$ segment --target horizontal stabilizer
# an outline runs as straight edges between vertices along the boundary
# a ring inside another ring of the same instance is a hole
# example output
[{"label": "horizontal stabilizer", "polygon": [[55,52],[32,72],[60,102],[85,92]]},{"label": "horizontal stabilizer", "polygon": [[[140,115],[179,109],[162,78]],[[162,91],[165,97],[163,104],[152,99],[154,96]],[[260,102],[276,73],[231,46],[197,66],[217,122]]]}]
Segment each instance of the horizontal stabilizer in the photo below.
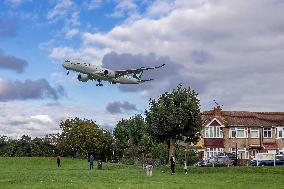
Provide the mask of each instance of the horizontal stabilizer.
[{"label": "horizontal stabilizer", "polygon": [[154,80],[155,79],[149,79],[145,80],[140,80],[139,82],[141,83]]}]

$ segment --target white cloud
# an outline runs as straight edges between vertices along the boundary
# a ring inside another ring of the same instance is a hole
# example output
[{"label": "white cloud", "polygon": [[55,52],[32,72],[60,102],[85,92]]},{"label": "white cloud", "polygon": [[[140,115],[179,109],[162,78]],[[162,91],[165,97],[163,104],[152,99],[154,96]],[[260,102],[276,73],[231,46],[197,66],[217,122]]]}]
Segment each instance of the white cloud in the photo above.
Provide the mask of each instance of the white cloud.
[{"label": "white cloud", "polygon": [[39,121],[43,123],[47,123],[52,122],[52,119],[47,115],[34,115],[36,116],[31,116],[31,118]]},{"label": "white cloud", "polygon": [[79,30],[74,28],[72,29],[68,29],[66,32],[65,36],[67,39],[71,39],[72,38],[78,34],[79,34]]},{"label": "white cloud", "polygon": [[[227,107],[237,109],[254,110],[258,109],[262,111],[283,110],[279,105],[283,100],[281,96],[284,92],[281,87],[284,80],[280,76],[284,74],[283,56],[284,50],[284,27],[282,18],[284,17],[284,4],[277,0],[268,1],[264,0],[238,1],[216,0],[177,0],[173,3],[166,1],[154,1],[144,14],[139,16],[131,22],[125,22],[115,27],[111,31],[104,33],[91,33],[87,32],[82,34],[83,46],[78,49],[83,54],[88,52],[88,57],[94,56],[100,61],[106,53],[113,51],[119,53],[142,54],[147,55],[154,52],[156,56],[168,56],[176,67],[183,67],[181,71],[172,76],[165,77],[150,88],[141,92],[142,95],[156,95],[165,89],[170,91],[179,81],[195,87],[199,92],[203,109],[207,109],[214,98]],[[159,84],[163,82],[163,89]],[[136,10],[134,5],[131,10]]]},{"label": "white cloud", "polygon": [[[25,134],[29,135],[33,137],[39,136],[43,136],[47,134],[55,134],[61,131],[59,125],[61,121],[69,118],[73,118],[76,116],[81,118],[94,119],[98,125],[102,126],[107,125],[113,127],[116,123],[116,122],[122,118],[122,115],[115,115],[109,116],[109,114],[99,109],[90,108],[85,106],[72,103],[73,104],[60,104],[54,103],[50,104],[34,105],[36,104],[31,105],[27,103],[21,102],[11,102],[7,103],[0,103],[2,109],[0,113],[0,136],[5,135],[11,137],[18,138]],[[48,112],[48,115],[45,113]]]},{"label": "white cloud", "polygon": [[167,14],[171,12],[174,8],[174,4],[175,2],[171,0],[158,0],[156,1],[155,1],[148,7],[146,13],[144,14],[148,17],[158,18]]},{"label": "white cloud", "polygon": [[87,1],[84,1],[83,6],[84,7],[88,9],[86,10],[95,10],[102,6],[103,2],[102,0],[91,0]]},{"label": "white cloud", "polygon": [[51,20],[52,19],[56,19],[54,20],[64,18],[68,13],[73,4],[71,0],[58,0],[57,3],[52,10],[48,12],[47,19]]},{"label": "white cloud", "polygon": [[118,17],[129,16],[137,11],[137,7],[136,3],[132,0],[117,0],[117,4],[114,9],[114,11],[111,15],[111,16],[116,17]]},{"label": "white cloud", "polygon": [[68,59],[75,59],[79,57],[80,55],[80,53],[79,52],[74,50],[73,48],[67,47],[57,47],[52,49],[50,54],[49,57],[54,59],[63,61],[64,60],[67,58]]}]

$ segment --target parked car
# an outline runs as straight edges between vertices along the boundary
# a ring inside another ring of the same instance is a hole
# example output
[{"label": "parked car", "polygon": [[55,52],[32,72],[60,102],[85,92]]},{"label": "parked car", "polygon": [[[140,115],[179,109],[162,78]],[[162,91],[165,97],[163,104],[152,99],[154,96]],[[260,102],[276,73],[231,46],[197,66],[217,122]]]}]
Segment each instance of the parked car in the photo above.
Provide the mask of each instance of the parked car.
[{"label": "parked car", "polygon": [[228,156],[232,162],[232,164],[236,166],[237,164],[237,158],[235,154],[231,153],[225,153],[224,155]]},{"label": "parked car", "polygon": [[209,162],[206,160],[202,160],[200,161],[199,161],[193,165],[196,167],[206,167]]},{"label": "parked car", "polygon": [[276,160],[276,165],[284,165],[284,155],[282,154],[280,155],[276,155],[276,159],[275,162]]},{"label": "parked car", "polygon": [[212,157],[207,160],[203,160],[196,163],[195,166],[202,167],[217,167],[232,166],[233,164],[232,160],[227,156],[214,156],[216,157]]},{"label": "parked car", "polygon": [[[259,160],[258,162],[258,166],[274,166],[274,160]],[[284,155],[282,154],[280,155],[276,155],[275,160],[275,165],[280,165],[278,166],[284,165]],[[251,166],[257,166],[257,160],[255,159],[253,160],[251,160],[250,163]]]},{"label": "parked car", "polygon": [[257,161],[258,160],[254,159],[250,161],[250,165],[253,166],[257,166]]},{"label": "parked car", "polygon": [[213,157],[211,160],[212,166],[220,167],[225,166],[232,166],[233,164],[231,160],[228,156],[215,156],[217,157]]}]

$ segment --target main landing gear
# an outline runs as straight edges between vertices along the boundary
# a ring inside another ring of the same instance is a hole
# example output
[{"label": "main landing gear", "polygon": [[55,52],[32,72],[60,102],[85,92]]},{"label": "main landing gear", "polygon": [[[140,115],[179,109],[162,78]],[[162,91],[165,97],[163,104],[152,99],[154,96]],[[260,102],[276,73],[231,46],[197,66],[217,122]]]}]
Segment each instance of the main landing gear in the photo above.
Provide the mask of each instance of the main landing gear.
[{"label": "main landing gear", "polygon": [[103,86],[103,84],[102,84],[100,79],[97,79],[98,83],[97,82],[96,86]]}]

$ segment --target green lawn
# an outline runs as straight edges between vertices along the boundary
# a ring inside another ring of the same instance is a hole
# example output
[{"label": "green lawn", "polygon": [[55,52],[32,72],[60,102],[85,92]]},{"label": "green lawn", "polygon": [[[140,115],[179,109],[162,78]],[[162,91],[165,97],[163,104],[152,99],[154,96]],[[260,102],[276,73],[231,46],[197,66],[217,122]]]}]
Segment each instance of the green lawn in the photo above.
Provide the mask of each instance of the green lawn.
[{"label": "green lawn", "polygon": [[103,170],[88,171],[88,160],[82,160],[62,159],[62,168],[56,168],[56,159],[52,158],[0,158],[0,189],[32,189],[36,188],[40,189],[63,188],[78,188],[82,189],[86,188],[99,189],[177,189],[207,189],[223,189],[239,189],[252,188],[261,189],[284,188],[284,166],[280,167],[247,167],[213,168],[189,168],[189,175],[184,175],[182,169],[178,169],[176,175],[170,175],[168,168],[154,168],[153,176],[150,178],[146,176],[146,172],[140,168],[135,166],[129,166],[114,164],[103,164]]}]

